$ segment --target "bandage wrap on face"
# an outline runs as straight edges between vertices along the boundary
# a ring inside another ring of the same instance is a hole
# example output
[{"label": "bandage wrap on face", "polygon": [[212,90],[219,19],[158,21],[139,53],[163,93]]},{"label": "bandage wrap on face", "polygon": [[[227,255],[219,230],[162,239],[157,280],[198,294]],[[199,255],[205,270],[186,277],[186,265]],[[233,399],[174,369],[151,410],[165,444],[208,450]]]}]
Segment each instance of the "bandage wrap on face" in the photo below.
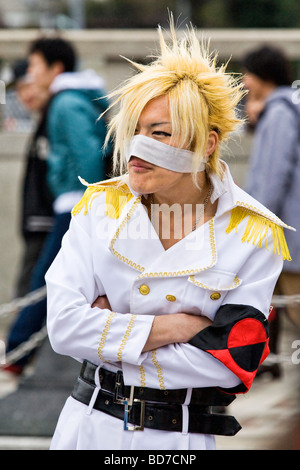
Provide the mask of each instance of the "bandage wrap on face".
[{"label": "bandage wrap on face", "polygon": [[[128,163],[131,157],[137,157],[147,162],[172,171],[183,173],[192,173],[194,170],[193,164],[194,156],[194,152],[187,150],[171,146],[144,135],[135,135],[130,141],[126,151],[126,159]],[[205,171],[205,164],[203,161],[197,171]]]}]

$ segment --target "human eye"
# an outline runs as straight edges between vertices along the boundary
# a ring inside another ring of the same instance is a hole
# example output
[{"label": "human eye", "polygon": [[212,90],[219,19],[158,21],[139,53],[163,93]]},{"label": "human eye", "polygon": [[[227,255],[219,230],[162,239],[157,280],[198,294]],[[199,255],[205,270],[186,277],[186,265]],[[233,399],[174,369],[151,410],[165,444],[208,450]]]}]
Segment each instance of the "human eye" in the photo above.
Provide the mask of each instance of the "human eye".
[{"label": "human eye", "polygon": [[163,131],[156,130],[158,131],[154,131],[153,130],[152,135],[154,135],[162,137],[171,137],[171,134],[167,132]]}]

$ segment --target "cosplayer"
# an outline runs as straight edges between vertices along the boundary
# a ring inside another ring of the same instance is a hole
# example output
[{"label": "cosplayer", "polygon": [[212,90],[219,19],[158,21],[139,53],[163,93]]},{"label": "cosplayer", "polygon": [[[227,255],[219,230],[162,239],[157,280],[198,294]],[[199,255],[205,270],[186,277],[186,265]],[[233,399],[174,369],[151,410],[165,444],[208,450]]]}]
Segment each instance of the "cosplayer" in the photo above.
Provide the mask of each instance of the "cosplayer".
[{"label": "cosplayer", "polygon": [[[114,163],[121,175],[110,180],[89,185],[80,203],[74,208],[70,228],[64,238],[61,250],[47,274],[49,339],[55,352],[76,358],[82,363],[80,375],[62,411],[51,445],[51,449],[215,449],[215,435],[234,435],[241,427],[232,415],[211,413],[214,405],[227,406],[237,395],[249,391],[259,365],[268,354],[268,316],[273,290],[284,260],[290,258],[283,231],[286,226],[280,219],[234,184],[227,165],[219,158],[219,146],[241,124],[234,111],[243,94],[241,86],[201,46],[193,29],[188,29],[185,38],[178,40],[171,21],[172,42],[168,45],[159,29],[161,53],[150,65],[134,64],[139,72],[109,96],[119,107],[110,123],[108,139],[113,136],[115,146]],[[189,223],[183,223],[178,207],[187,217]]]}]

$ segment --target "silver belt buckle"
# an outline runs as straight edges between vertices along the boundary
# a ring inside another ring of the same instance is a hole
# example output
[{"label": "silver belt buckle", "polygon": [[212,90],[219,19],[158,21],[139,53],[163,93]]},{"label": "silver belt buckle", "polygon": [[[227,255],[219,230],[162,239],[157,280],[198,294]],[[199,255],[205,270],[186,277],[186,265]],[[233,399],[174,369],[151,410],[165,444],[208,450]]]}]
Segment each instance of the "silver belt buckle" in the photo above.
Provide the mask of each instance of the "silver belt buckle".
[{"label": "silver belt buckle", "polygon": [[[120,396],[120,390],[119,390],[122,385],[122,372],[117,372],[116,382],[115,387],[115,397],[114,399],[115,403],[122,404],[124,405],[124,430],[129,431],[144,431],[145,407],[145,401],[134,398],[134,386],[130,386],[130,394],[129,398],[124,397]],[[140,425],[129,425],[128,422],[130,410],[133,404],[134,403],[140,403]]]}]

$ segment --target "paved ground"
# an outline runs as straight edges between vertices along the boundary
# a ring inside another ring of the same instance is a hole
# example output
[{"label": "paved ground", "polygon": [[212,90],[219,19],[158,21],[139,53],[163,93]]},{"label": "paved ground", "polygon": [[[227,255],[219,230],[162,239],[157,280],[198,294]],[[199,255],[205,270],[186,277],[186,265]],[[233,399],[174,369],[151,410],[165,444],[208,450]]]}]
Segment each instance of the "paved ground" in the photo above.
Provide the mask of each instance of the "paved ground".
[{"label": "paved ground", "polygon": [[[282,375],[279,379],[273,380],[266,375],[256,379],[250,392],[237,398],[228,411],[236,417],[242,426],[242,430],[234,437],[217,437],[217,449],[222,450],[300,450],[300,409],[299,404],[300,364],[292,364],[291,356],[295,351],[292,347],[293,340],[300,338],[300,334],[295,331],[288,322],[284,321],[281,343]],[[51,438],[40,436],[11,436],[1,435],[0,440],[0,450],[8,449],[13,450],[48,450]],[[17,381],[9,381],[1,375],[0,380],[0,397],[8,397],[16,391],[18,387]],[[33,374],[34,370],[28,370],[28,374]]]}]

